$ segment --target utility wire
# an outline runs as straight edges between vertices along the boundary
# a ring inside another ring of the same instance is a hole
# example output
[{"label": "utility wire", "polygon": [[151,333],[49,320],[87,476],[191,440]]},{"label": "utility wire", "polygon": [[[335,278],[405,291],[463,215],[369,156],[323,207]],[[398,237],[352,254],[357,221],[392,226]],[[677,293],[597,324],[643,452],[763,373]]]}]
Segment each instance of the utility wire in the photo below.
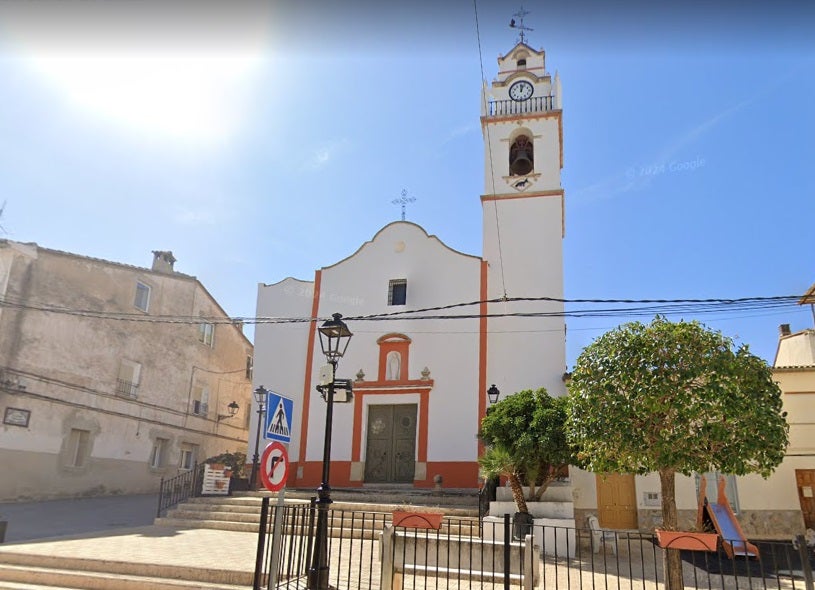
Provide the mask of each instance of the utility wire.
[{"label": "utility wire", "polygon": [[[785,295],[762,297],[690,299],[569,299],[546,297],[522,297],[490,299],[483,301],[462,302],[447,305],[384,313],[354,316],[349,315],[344,319],[352,321],[445,320],[508,317],[531,318],[545,318],[636,317],[660,315],[691,314],[695,315],[730,312],[763,311],[795,308],[801,295]],[[58,314],[97,319],[151,323],[198,325],[202,323],[221,324],[280,324],[322,321],[323,318],[258,316],[252,317],[160,315],[75,309],[60,306],[27,303],[8,298],[0,298],[0,308]],[[535,309],[505,313],[465,313],[446,314],[442,312],[504,301],[549,304],[557,304],[555,309]],[[576,309],[560,309],[563,304],[582,306]]]},{"label": "utility wire", "polygon": [[[486,83],[482,53],[482,47],[478,17],[477,0],[473,0],[473,5],[475,17],[475,23],[482,87],[481,91],[482,101],[482,112],[487,113],[487,101],[485,89]],[[502,291],[505,299],[507,295],[504,272],[499,215],[497,203],[497,199],[493,199],[492,202],[495,215],[495,219],[496,235]],[[492,194],[496,196],[495,179],[493,160],[492,145],[490,135],[490,124],[484,125],[486,136],[486,143],[491,180]]]}]

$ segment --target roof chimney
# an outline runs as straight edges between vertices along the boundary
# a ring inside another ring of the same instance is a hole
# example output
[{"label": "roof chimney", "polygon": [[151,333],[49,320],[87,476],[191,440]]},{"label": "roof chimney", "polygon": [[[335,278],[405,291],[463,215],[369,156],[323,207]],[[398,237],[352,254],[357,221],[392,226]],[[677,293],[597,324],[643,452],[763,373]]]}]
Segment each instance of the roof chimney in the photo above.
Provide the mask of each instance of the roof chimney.
[{"label": "roof chimney", "polygon": [[152,266],[152,270],[157,272],[170,273],[174,272],[173,266],[176,260],[171,251],[153,251],[154,257]]},{"label": "roof chimney", "polygon": [[779,329],[780,337],[788,336],[791,334],[790,325],[791,324],[780,324]]}]

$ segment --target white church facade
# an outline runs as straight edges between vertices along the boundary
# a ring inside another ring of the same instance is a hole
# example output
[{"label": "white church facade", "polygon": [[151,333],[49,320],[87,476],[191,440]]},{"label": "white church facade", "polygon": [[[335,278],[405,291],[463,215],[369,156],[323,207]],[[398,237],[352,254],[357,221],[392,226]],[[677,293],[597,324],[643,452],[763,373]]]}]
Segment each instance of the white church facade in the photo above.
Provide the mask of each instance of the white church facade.
[{"label": "white church facade", "polygon": [[[563,316],[563,266],[564,192],[561,186],[562,150],[562,116],[559,80],[547,74],[544,53],[521,42],[499,60],[497,77],[482,89],[481,121],[484,140],[485,187],[480,199],[483,212],[483,251],[481,256],[455,251],[414,223],[399,221],[386,225],[349,257],[315,271],[308,281],[288,278],[258,287],[257,317],[311,318],[299,323],[261,323],[256,327],[254,384],[293,399],[294,405],[288,486],[315,487],[320,483],[326,406],[317,390],[319,368],[325,364],[317,335],[317,327],[335,313],[341,313],[354,335],[336,375],[353,380],[353,400],[334,405],[330,484],[334,487],[358,487],[367,484],[398,484],[431,488],[437,475],[449,489],[478,487],[479,424],[487,409],[487,389],[495,383],[504,394],[543,386],[553,395],[565,395],[565,326]],[[469,302],[473,305],[423,312],[419,310]],[[256,435],[250,432],[250,457]],[[364,319],[388,313],[387,319]],[[437,316],[467,316],[456,320]]]}]

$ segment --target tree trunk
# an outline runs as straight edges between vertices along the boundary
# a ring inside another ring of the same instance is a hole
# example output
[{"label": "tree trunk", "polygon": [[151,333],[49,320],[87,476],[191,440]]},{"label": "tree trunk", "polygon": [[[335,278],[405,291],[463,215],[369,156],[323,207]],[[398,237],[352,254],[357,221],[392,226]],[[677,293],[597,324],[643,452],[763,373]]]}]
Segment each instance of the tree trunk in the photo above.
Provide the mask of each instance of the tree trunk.
[{"label": "tree trunk", "polygon": [[[659,471],[661,488],[662,504],[663,530],[677,530],[678,521],[675,497],[675,471],[668,469]],[[664,565],[666,590],[682,590],[684,586],[680,551],[676,549],[664,549]]]},{"label": "tree trunk", "polygon": [[508,479],[512,493],[518,512],[528,513],[528,508],[524,497],[522,484],[517,474],[515,473],[508,474]]}]

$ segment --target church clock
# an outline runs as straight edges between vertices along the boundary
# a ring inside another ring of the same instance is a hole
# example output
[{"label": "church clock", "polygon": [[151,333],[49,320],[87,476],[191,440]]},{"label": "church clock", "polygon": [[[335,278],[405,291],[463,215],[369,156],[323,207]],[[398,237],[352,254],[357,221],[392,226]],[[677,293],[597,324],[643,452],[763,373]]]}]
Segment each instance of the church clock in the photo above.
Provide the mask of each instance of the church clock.
[{"label": "church clock", "polygon": [[521,80],[512,84],[509,89],[509,95],[512,100],[517,101],[521,101],[529,99],[532,95],[534,91],[533,85],[529,82],[525,80]]}]

